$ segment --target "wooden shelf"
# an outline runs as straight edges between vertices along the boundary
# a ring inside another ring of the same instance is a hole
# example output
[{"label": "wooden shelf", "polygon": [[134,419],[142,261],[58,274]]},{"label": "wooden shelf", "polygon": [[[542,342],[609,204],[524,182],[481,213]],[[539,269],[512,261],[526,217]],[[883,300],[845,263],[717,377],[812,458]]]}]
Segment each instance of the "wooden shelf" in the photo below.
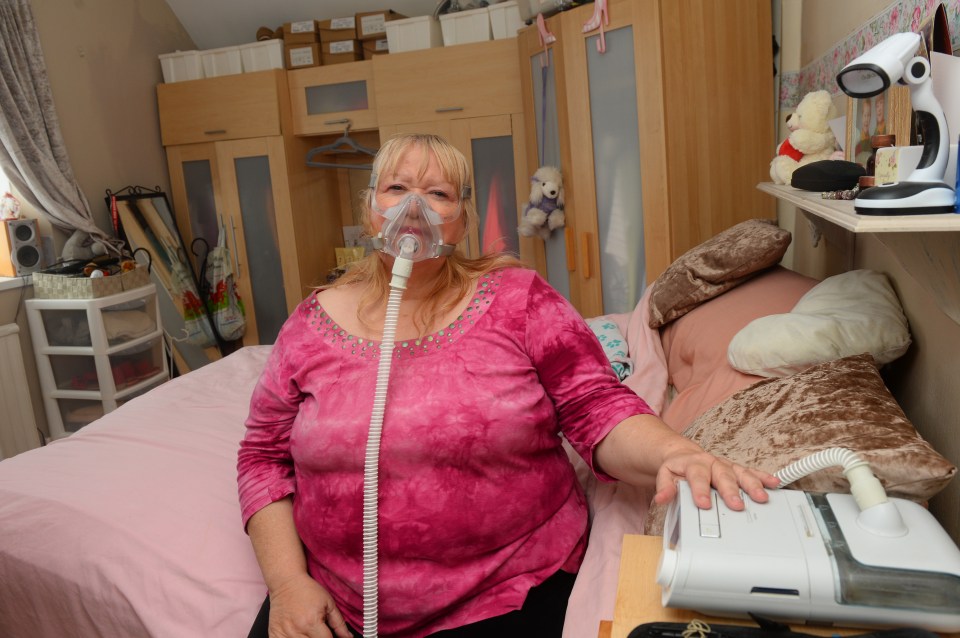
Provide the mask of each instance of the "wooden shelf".
[{"label": "wooden shelf", "polygon": [[827,220],[843,228],[856,233],[948,232],[960,230],[960,214],[954,213],[923,215],[903,215],[887,216],[861,215],[856,213],[852,201],[822,199],[819,192],[814,192],[799,190],[789,186],[764,182],[758,184],[757,188],[812,214]]}]

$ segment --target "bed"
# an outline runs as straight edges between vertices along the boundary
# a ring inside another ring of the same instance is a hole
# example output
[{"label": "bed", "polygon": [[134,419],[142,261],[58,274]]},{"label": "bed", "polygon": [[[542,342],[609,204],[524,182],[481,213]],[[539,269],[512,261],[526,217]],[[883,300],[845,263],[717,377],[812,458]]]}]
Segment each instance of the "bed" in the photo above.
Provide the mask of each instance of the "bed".
[{"label": "bed", "polygon": [[[51,636],[245,637],[266,592],[247,537],[241,528],[235,481],[236,454],[249,397],[271,347],[253,345],[162,385],[64,439],[0,463],[0,636],[31,638]],[[633,312],[588,319],[624,383],[646,399],[672,427],[720,454],[773,471],[814,450],[841,444],[861,452],[891,494],[925,502],[949,482],[957,470],[916,432],[885,386],[877,366],[903,354],[911,340],[897,297],[881,274],[857,271],[819,282],[777,266],[791,238],[774,225],[754,219],[724,232],[681,257],[649,288]],[[588,550],[569,603],[565,637],[595,637],[600,620],[612,618],[622,534],[660,532],[663,508],[649,507],[650,494],[624,485],[596,482],[573,455],[590,504],[591,528]],[[839,472],[824,471],[799,483],[799,488],[841,491],[846,485]]]}]

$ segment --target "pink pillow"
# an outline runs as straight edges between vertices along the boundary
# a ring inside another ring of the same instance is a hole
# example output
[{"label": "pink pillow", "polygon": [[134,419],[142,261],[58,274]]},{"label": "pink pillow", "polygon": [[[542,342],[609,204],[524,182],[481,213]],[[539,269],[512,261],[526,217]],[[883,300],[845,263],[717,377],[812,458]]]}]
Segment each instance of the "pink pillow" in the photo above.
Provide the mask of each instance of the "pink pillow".
[{"label": "pink pillow", "polygon": [[775,266],[696,308],[661,329],[661,339],[672,385],[676,394],[661,414],[661,418],[680,433],[698,416],[738,391],[760,381],[762,377],[744,374],[733,369],[728,363],[727,352],[730,340],[750,322],[762,316],[789,312],[804,294],[818,284],[816,280],[779,266]]}]

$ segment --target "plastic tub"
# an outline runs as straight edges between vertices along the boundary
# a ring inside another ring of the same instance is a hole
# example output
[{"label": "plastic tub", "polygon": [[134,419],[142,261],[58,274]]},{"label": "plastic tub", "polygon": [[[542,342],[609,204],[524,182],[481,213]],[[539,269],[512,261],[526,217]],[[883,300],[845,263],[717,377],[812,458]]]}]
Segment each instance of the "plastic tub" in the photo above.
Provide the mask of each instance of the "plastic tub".
[{"label": "plastic tub", "polygon": [[284,69],[283,41],[279,39],[272,39],[245,44],[240,46],[241,59],[243,72],[254,72],[275,69]]},{"label": "plastic tub", "polygon": [[488,7],[492,33],[494,39],[501,39],[515,37],[518,30],[525,26],[516,0],[509,0],[509,1],[493,4]]},{"label": "plastic tub", "polygon": [[196,50],[180,51],[158,55],[161,66],[164,82],[170,83],[189,80],[202,79],[204,75],[200,52]]},{"label": "plastic tub", "polygon": [[487,41],[492,38],[489,7],[457,12],[440,16],[440,21],[444,46],[476,42]]},{"label": "plastic tub", "polygon": [[242,73],[243,69],[240,50],[238,46],[231,46],[201,51],[201,58],[203,66],[204,77],[217,77]]},{"label": "plastic tub", "polygon": [[443,46],[443,40],[440,23],[431,16],[420,16],[411,18],[389,21],[385,23],[385,27],[388,43],[389,52],[394,53],[432,48]]}]

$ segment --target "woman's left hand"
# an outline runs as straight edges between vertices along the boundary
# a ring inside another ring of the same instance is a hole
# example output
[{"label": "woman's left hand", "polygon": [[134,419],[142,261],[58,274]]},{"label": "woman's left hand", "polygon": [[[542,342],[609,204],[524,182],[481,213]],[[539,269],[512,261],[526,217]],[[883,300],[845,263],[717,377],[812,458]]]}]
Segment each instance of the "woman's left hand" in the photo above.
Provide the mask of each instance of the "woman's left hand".
[{"label": "woman's left hand", "polygon": [[779,479],[772,475],[758,470],[749,469],[701,450],[687,449],[670,455],[665,458],[656,476],[656,490],[654,501],[663,505],[674,499],[677,493],[677,480],[684,479],[689,483],[695,504],[702,509],[709,509],[712,504],[710,488],[714,488],[727,506],[733,510],[742,510],[744,506],[741,490],[756,502],[767,502],[768,496],[765,488],[776,488],[779,484]]}]

